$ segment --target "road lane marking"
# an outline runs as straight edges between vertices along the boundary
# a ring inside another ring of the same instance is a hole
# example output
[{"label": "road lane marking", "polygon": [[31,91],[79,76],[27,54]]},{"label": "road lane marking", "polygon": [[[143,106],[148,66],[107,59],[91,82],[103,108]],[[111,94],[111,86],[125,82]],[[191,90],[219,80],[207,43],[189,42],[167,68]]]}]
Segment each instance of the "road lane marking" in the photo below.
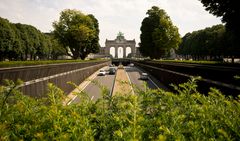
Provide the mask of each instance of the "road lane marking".
[{"label": "road lane marking", "polygon": [[[85,80],[87,81],[85,85],[81,88],[79,88],[80,90],[78,93],[81,93],[91,82],[91,80]],[[76,95],[66,104],[69,105],[76,99],[78,95]],[[98,76],[96,75],[91,79],[93,80]],[[78,87],[80,87],[79,85]],[[83,81],[83,83],[84,83],[84,82]],[[77,88],[77,89],[78,89],[78,88]]]},{"label": "road lane marking", "polygon": [[[72,93],[81,93],[92,81],[93,80],[97,77],[97,74],[100,69],[107,68],[105,67],[107,66],[103,67],[99,69],[85,80],[76,88],[67,96],[70,97],[66,100],[69,102],[63,102],[68,104],[65,105],[70,105],[77,97],[79,95],[75,95]],[[70,101],[68,100],[71,99]]]},{"label": "road lane marking", "polygon": [[132,81],[131,81],[129,76],[128,75],[127,71],[125,69],[124,67],[124,69],[127,75],[128,80],[130,83],[131,89],[134,95],[135,93],[132,86],[133,86],[132,83]]},{"label": "road lane marking", "polygon": [[[155,87],[159,89],[159,87],[149,76],[148,79],[152,82]],[[139,68],[135,67],[137,69],[142,73],[145,72],[139,69]]]},{"label": "road lane marking", "polygon": [[149,80],[159,89],[158,85],[149,77]]},{"label": "road lane marking", "polygon": [[116,71],[113,79],[113,83],[111,87],[111,90],[109,95],[112,97],[114,87],[116,79]]},{"label": "road lane marking", "polygon": [[124,69],[127,75],[128,79],[130,83],[131,89],[133,93],[134,95],[135,93],[132,86],[133,86],[129,76],[128,73],[125,68],[127,67],[124,67]]}]

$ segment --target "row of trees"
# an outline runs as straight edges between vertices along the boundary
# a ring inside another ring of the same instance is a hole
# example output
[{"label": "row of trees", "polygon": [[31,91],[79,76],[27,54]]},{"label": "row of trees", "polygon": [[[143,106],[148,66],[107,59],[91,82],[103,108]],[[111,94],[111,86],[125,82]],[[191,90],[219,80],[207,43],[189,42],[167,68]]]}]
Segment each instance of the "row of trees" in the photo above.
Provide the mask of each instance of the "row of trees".
[{"label": "row of trees", "polygon": [[191,57],[195,60],[204,60],[209,59],[213,60],[223,58],[224,56],[228,56],[232,54],[233,50],[229,45],[229,37],[226,32],[225,27],[224,25],[214,25],[216,26],[209,27],[202,30],[195,31],[191,33],[187,33],[182,39],[182,43],[180,45],[178,51],[177,49],[177,54],[183,55],[186,59],[190,59],[187,57]]},{"label": "row of trees", "polygon": [[240,40],[239,42],[240,34],[240,23],[238,19],[240,14],[239,8],[235,6],[237,5],[237,1],[225,0],[226,1],[219,0],[200,0],[203,5],[206,9],[208,11],[212,14],[218,17],[222,17],[222,21],[226,25],[219,25],[213,26],[202,30],[191,32],[193,33],[187,33],[182,39],[183,41],[179,48],[178,53],[187,57],[191,56],[193,59],[197,60],[202,59],[206,59],[206,57],[210,57],[207,59],[221,59],[224,57],[232,58],[233,61],[235,57],[240,57]]},{"label": "row of trees", "polygon": [[49,59],[51,58],[55,59],[60,55],[66,54],[64,49],[53,36],[52,34],[45,34],[40,31],[34,27],[30,25],[23,24],[17,23],[11,23],[6,19],[0,17],[0,59],[1,61],[6,59],[11,60],[24,60]]},{"label": "row of trees", "polygon": [[240,13],[240,9],[236,6],[238,2],[229,0],[221,1],[223,0],[200,0],[207,11],[216,16],[222,17],[222,21],[226,25],[218,25],[201,30],[186,34],[182,39],[182,44],[178,31],[177,27],[173,26],[172,22],[165,12],[165,11],[155,6],[147,12],[148,17],[144,18],[142,22],[140,40],[141,38],[140,49],[143,56],[149,57],[153,59],[157,59],[161,57],[165,57],[169,52],[170,48],[177,49],[179,44],[180,46],[177,52],[178,54],[183,55],[187,57],[191,56],[194,59],[206,59],[207,56],[211,59],[219,59],[225,57],[232,58],[233,61],[235,57],[240,57],[240,25],[239,27],[240,21],[238,20]]},{"label": "row of trees", "polygon": [[48,59],[56,59],[59,57],[57,56],[66,55],[70,56],[74,59],[79,59],[77,58],[85,59],[89,53],[95,53],[99,52],[100,45],[99,44],[99,29],[98,20],[92,15],[86,15],[80,12],[81,11],[67,9],[61,12],[59,20],[53,23],[54,31],[51,33],[43,33],[31,25],[10,23],[7,19],[0,18],[0,61],[8,59],[9,60],[32,60],[41,59],[39,60]]},{"label": "row of trees", "polygon": [[230,0],[200,0],[204,7],[206,7],[207,12],[208,11],[212,14],[218,17],[221,17],[222,22],[226,24],[226,30],[228,37],[229,41],[228,48],[232,48],[232,50],[231,54],[232,58],[236,57],[240,57],[240,39],[239,41],[240,35],[240,22],[239,18],[240,12],[238,5],[238,1]]}]

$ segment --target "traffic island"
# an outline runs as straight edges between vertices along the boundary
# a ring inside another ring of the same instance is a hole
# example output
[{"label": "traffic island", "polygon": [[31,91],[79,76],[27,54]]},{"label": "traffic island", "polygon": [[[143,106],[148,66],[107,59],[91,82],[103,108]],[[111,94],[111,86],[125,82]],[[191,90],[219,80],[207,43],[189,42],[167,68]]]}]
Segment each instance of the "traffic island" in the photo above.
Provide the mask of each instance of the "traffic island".
[{"label": "traffic island", "polygon": [[133,90],[129,79],[125,70],[122,65],[119,65],[116,73],[116,77],[114,86],[112,95],[114,96],[115,95],[119,95],[119,94],[123,95],[128,94],[133,94]]}]

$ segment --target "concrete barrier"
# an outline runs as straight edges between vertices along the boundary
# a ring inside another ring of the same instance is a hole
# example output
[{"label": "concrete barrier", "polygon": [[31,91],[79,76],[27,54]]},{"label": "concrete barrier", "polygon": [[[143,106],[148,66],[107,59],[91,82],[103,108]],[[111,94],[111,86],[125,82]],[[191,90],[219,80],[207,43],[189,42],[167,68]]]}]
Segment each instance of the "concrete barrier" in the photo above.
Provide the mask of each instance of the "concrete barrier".
[{"label": "concrete barrier", "polygon": [[15,81],[18,79],[25,81],[23,82],[28,81],[36,79],[53,75],[69,71],[77,69],[86,67],[91,66],[102,63],[107,62],[106,59],[105,61],[101,61],[85,62],[76,62],[70,63],[52,64],[43,65],[27,66],[20,67],[4,68],[0,68],[0,84],[2,84],[2,80],[5,79],[9,79]]},{"label": "concrete barrier", "polygon": [[[136,65],[144,69],[150,73],[164,84],[167,86],[171,85],[169,84],[173,84],[177,85],[181,83],[187,82],[191,77],[192,75],[187,74],[185,73],[174,71],[168,69],[162,68],[159,66],[152,66],[154,65],[138,62],[134,62]],[[212,87],[219,89],[224,93],[222,94],[236,96],[240,94],[240,87],[235,85],[230,84],[212,80],[207,78],[204,78],[197,82],[198,86],[198,90],[206,95],[208,91],[209,93],[209,88]],[[172,87],[169,87],[169,88],[173,90]]]},{"label": "concrete barrier", "polygon": [[[24,81],[24,83],[20,86],[19,86],[23,93],[32,97],[36,97],[37,98],[46,96],[48,88],[47,85],[48,83],[52,83],[63,90],[67,95],[69,93],[75,88],[71,85],[66,83],[68,82],[72,82],[78,85],[79,84],[89,76],[100,68],[102,67],[110,64],[110,61],[100,61],[96,62],[91,62],[75,64],[69,64],[59,65],[41,66],[37,67],[37,66],[22,68],[17,68],[16,70],[12,69],[10,69],[5,73],[7,74],[2,73],[2,77],[9,79],[13,78],[14,81],[18,78],[26,80],[30,80],[28,81]],[[41,75],[34,76],[35,73],[39,74]],[[11,73],[13,77],[6,77],[10,75]],[[29,74],[29,78],[25,75]],[[46,74],[43,73],[45,72]]]}]

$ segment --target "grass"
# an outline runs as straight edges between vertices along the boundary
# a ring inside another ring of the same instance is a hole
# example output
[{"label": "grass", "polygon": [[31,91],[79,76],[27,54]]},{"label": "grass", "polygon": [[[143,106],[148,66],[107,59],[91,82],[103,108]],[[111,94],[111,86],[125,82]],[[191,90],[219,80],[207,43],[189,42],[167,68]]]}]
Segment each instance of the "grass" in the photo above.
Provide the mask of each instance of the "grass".
[{"label": "grass", "polygon": [[96,59],[92,60],[54,60],[38,61],[4,61],[0,62],[0,68],[13,67],[27,66],[38,65],[54,64],[66,63],[70,63],[85,62],[96,61],[100,61],[100,59]]},{"label": "grass", "polygon": [[200,64],[227,64],[220,61],[202,61],[188,60],[157,60],[155,61],[164,62],[168,62],[181,63],[185,63]]}]

